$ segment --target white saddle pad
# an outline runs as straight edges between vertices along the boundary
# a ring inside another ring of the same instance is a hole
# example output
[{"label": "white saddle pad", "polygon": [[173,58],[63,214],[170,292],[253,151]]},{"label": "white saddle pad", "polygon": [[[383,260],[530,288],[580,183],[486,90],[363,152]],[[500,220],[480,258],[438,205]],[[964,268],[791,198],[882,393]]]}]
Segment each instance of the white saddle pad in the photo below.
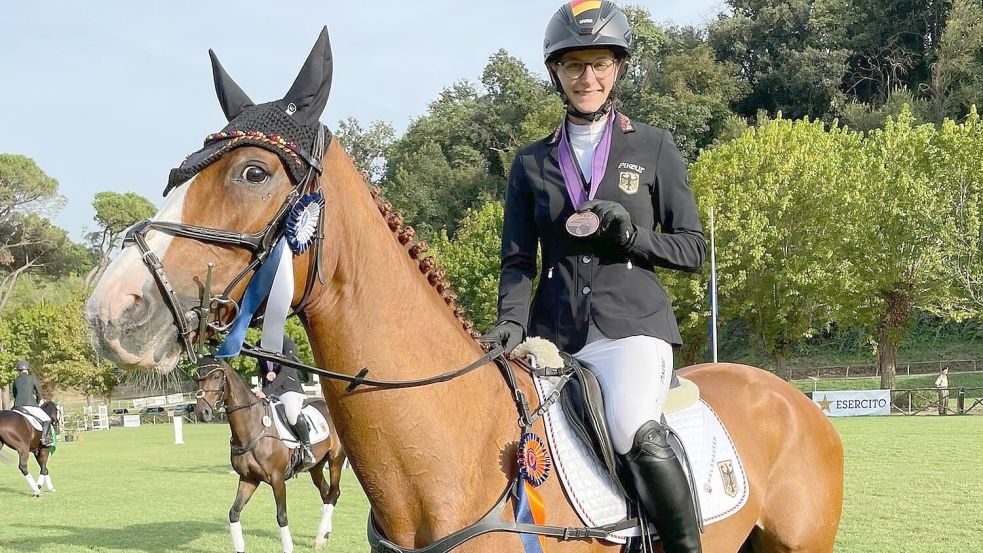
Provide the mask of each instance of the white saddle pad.
[{"label": "white saddle pad", "polygon": [[[325,418],[317,408],[313,405],[307,405],[302,409],[301,416],[306,418],[308,425],[311,444],[318,443],[327,439],[330,435],[329,426]],[[292,449],[296,448],[300,445],[295,435],[289,428],[284,420],[283,421],[274,407],[277,402],[273,402],[274,406],[273,410],[275,423],[278,435],[285,444]]]},{"label": "white saddle pad", "polygon": [[44,411],[38,407],[28,406],[19,406],[12,410],[19,414],[29,421],[34,429],[40,431],[43,427],[43,422],[48,422],[51,420]]},{"label": "white saddle pad", "polygon": [[[701,400],[689,407],[666,416],[669,425],[679,436],[686,450],[698,489],[699,500],[705,526],[718,522],[739,511],[748,500],[748,485],[746,473],[729,434],[716,414],[708,404]],[[557,401],[543,417],[554,467],[581,521],[588,526],[597,526],[618,522],[627,518],[627,502],[603,465],[572,428]],[[548,379],[536,378],[536,387],[541,402],[551,393],[554,384]],[[627,537],[639,534],[636,528],[610,535],[610,542],[623,543]]]}]

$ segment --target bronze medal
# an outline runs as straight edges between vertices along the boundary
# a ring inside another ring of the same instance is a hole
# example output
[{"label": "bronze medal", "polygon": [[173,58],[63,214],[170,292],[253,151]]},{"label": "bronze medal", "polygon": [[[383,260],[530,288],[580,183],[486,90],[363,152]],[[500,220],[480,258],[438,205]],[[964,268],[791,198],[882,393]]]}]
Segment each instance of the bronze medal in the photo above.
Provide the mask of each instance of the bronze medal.
[{"label": "bronze medal", "polygon": [[578,238],[587,237],[595,233],[598,229],[600,225],[600,221],[597,215],[590,211],[578,212],[571,215],[566,221],[565,226],[568,233],[573,236]]}]

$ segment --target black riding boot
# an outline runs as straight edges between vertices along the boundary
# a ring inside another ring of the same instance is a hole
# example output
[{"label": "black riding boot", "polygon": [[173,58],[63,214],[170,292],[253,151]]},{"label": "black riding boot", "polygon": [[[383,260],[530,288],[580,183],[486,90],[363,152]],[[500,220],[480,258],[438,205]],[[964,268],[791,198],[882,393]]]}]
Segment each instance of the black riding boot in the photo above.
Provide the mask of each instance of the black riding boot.
[{"label": "black riding boot", "polygon": [[52,423],[49,421],[43,423],[41,432],[41,436],[40,441],[42,447],[50,446],[52,444],[51,433],[51,429]]},{"label": "black riding boot", "polygon": [[636,432],[632,448],[623,458],[626,470],[647,517],[655,526],[666,553],[701,553],[700,532],[690,486],[680,461],[668,442],[668,430],[661,424],[654,420],[646,423]]},{"label": "black riding boot", "polygon": [[301,415],[294,426],[292,427],[299,440],[303,456],[303,462],[305,467],[309,467],[313,465],[315,461],[310,441],[308,425]]}]

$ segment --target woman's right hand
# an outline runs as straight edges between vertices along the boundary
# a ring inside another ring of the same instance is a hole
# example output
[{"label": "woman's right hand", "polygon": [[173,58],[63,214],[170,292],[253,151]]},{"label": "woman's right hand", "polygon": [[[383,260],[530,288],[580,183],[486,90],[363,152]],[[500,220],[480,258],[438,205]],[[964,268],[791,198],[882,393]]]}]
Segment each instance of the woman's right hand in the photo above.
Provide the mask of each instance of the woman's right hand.
[{"label": "woman's right hand", "polygon": [[490,330],[479,338],[480,341],[503,347],[506,354],[515,349],[522,341],[524,337],[524,329],[518,323],[511,321],[503,321]]}]

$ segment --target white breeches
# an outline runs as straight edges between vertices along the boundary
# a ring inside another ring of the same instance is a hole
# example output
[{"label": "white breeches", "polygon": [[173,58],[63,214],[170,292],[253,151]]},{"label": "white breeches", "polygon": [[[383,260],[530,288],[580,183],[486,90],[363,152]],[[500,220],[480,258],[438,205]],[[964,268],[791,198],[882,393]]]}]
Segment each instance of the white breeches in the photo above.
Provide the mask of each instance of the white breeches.
[{"label": "white breeches", "polygon": [[30,414],[38,419],[43,422],[51,422],[50,418],[42,409],[38,407],[28,406],[23,406],[18,409],[23,409],[30,413]]},{"label": "white breeches", "polygon": [[615,451],[620,454],[628,453],[632,446],[635,433],[643,424],[651,420],[660,420],[672,378],[673,354],[671,345],[661,339],[645,336],[633,336],[620,339],[598,338],[573,355],[576,359],[590,363],[592,372],[597,376],[602,392],[606,418]]},{"label": "white breeches", "polygon": [[295,425],[302,411],[305,395],[298,392],[285,392],[279,396],[281,402],[284,406],[287,418],[290,425]]}]

